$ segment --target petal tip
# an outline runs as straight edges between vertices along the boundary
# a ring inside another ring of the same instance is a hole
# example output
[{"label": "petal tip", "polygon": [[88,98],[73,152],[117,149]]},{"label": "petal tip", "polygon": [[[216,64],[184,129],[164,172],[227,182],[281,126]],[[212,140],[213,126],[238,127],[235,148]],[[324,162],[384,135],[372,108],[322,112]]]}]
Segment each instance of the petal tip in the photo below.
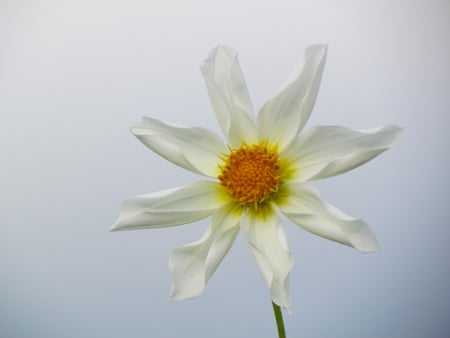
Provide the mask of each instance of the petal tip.
[{"label": "petal tip", "polygon": [[233,56],[237,53],[232,49],[232,48],[224,44],[219,43],[215,48],[211,49],[208,55],[208,58],[204,60],[200,67],[201,67],[202,70],[209,65],[209,63],[216,59],[218,55],[218,53],[224,53]]},{"label": "petal tip", "polygon": [[368,238],[364,240],[361,240],[357,243],[352,243],[354,248],[360,252],[366,254],[373,253],[379,251],[379,244],[376,238],[373,236],[372,238]]},{"label": "petal tip", "polygon": [[118,221],[118,222],[111,226],[108,230],[110,232],[115,232],[119,231],[128,230],[121,224],[122,223]]},{"label": "petal tip", "polygon": [[197,297],[201,294],[201,291],[199,292],[194,293],[190,294],[184,294],[178,290],[178,292],[174,286],[173,286],[168,299],[170,301],[189,300],[193,299]]},{"label": "petal tip", "polygon": [[281,301],[272,299],[272,302],[276,305],[284,309],[285,310],[290,314],[292,314],[292,307],[290,301],[286,303],[282,302]]},{"label": "petal tip", "polygon": [[328,50],[328,44],[314,44],[316,45],[311,45],[305,50],[305,54],[314,53],[323,53],[324,55],[325,56]]},{"label": "petal tip", "polygon": [[137,136],[140,134],[138,130],[142,129],[145,126],[146,122],[154,120],[145,116],[142,116],[139,122],[136,123],[129,128],[130,132],[134,135]]}]

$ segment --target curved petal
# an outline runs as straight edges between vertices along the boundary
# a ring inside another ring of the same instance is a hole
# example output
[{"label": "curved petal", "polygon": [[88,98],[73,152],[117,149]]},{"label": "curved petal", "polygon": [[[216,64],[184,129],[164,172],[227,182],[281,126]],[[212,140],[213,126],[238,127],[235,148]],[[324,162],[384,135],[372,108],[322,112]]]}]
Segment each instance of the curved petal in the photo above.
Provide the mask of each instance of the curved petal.
[{"label": "curved petal", "polygon": [[389,125],[384,127],[368,130],[352,130],[344,127],[334,126],[319,126],[311,128],[300,135],[292,145],[281,156],[287,158],[295,170],[293,180],[303,181],[310,180],[315,180],[337,175],[355,168],[367,162],[398,143],[401,134],[403,129],[397,126]]},{"label": "curved petal", "polygon": [[200,295],[204,289],[207,282],[231,247],[239,231],[238,223],[242,213],[240,208],[233,208],[234,202],[224,206],[216,212],[213,216],[211,225],[203,236],[199,241],[177,248],[173,253],[170,260],[170,267],[173,281],[170,299],[189,299]]},{"label": "curved petal", "polygon": [[293,265],[293,259],[289,250],[284,227],[275,210],[272,206],[268,206],[266,210],[259,209],[255,212],[248,211],[241,220],[241,225],[251,249],[254,258],[264,278],[270,289],[271,296],[273,302],[290,310],[291,303],[289,279],[289,275]]},{"label": "curved petal", "polygon": [[295,137],[301,130],[309,118],[315,103],[321,80],[326,58],[327,46],[323,45],[315,45],[306,49],[305,54],[305,60],[304,64],[300,64],[277,95],[263,106],[258,116],[258,120],[261,140],[268,139],[270,143],[277,143],[282,151]]},{"label": "curved petal", "polygon": [[182,187],[158,192],[129,199],[125,201],[122,207],[117,221],[110,230],[112,231],[133,230],[173,226],[189,223],[205,218],[213,214],[214,211],[226,202],[226,195],[219,183],[208,181],[201,181]]},{"label": "curved petal", "polygon": [[201,68],[211,102],[219,123],[227,139],[230,146],[237,147],[244,141],[250,144],[257,142],[257,131],[253,116],[253,112],[247,89],[240,67],[236,53],[231,48],[224,46],[219,46],[210,52],[209,58],[205,60]]},{"label": "curved petal", "polygon": [[375,236],[368,225],[362,220],[352,218],[336,208],[322,201],[316,189],[307,185],[298,183],[294,183],[284,188],[288,191],[282,193],[287,197],[277,203],[282,212],[293,222],[310,232],[317,235],[352,247],[362,252],[372,252],[378,250],[378,244]]},{"label": "curved petal", "polygon": [[144,117],[141,122],[131,128],[132,133],[143,143],[149,148],[161,156],[175,164],[193,172],[212,177],[216,177],[219,173],[218,165],[220,161],[219,156],[228,151],[226,147],[217,135],[203,128],[188,128],[169,125],[155,119]]}]

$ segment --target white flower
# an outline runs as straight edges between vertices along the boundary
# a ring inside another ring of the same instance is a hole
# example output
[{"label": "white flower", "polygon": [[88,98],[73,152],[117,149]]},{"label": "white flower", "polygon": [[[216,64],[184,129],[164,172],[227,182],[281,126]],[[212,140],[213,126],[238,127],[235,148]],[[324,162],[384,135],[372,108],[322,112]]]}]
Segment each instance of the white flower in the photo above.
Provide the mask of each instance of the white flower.
[{"label": "white flower", "polygon": [[252,107],[236,54],[231,48],[220,46],[212,50],[202,69],[211,102],[226,139],[226,144],[215,134],[203,128],[185,128],[171,125],[146,117],[132,129],[133,134],[150,149],[177,165],[209,178],[186,186],[129,199],[123,204],[118,220],[110,230],[134,230],[181,225],[212,216],[211,224],[200,240],[176,249],[169,262],[173,277],[171,299],[187,299],[198,296],[232,245],[241,228],[254,258],[269,288],[273,303],[290,309],[289,276],[293,263],[284,228],[279,216],[279,211],[297,225],[316,235],[350,246],[362,252],[372,252],[378,249],[377,240],[368,225],[363,220],[352,218],[321,200],[317,190],[304,182],[341,174],[365,163],[396,144],[402,129],[394,125],[368,130],[356,130],[335,126],[317,126],[303,132],[303,128],[311,113],[316,99],[326,58],[327,47],[322,45],[310,46],[305,52],[305,62],[299,66],[278,93],[261,108],[257,118],[254,117]]}]

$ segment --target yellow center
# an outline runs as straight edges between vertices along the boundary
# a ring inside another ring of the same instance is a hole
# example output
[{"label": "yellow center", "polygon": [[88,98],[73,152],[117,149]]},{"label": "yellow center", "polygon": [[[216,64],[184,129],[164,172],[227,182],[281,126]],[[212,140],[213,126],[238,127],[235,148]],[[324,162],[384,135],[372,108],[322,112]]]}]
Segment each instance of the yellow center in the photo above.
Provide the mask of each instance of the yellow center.
[{"label": "yellow center", "polygon": [[267,200],[273,193],[277,191],[281,176],[280,173],[280,166],[277,151],[268,149],[265,141],[259,144],[249,146],[244,143],[237,149],[230,149],[230,153],[222,157],[225,163],[220,167],[221,173],[219,176],[220,183],[226,188],[229,195],[241,204],[247,206],[253,205],[256,209],[259,204]]}]

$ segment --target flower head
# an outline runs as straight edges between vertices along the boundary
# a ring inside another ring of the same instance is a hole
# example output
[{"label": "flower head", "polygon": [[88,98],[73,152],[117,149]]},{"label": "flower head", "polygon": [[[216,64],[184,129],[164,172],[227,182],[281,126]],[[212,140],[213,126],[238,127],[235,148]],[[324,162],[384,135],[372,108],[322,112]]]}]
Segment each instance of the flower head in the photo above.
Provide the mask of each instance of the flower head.
[{"label": "flower head", "polygon": [[365,163],[396,144],[402,129],[394,125],[368,130],[356,130],[335,126],[319,126],[303,131],[315,103],[326,58],[327,46],[310,46],[305,52],[305,60],[294,72],[275,96],[264,105],[255,119],[236,54],[230,47],[220,46],[212,50],[202,69],[211,102],[226,140],[226,144],[215,134],[203,128],[185,128],[171,125],[146,117],[132,129],[133,134],[149,148],[173,163],[208,178],[183,187],[131,198],[123,204],[119,217],[111,230],[131,230],[173,226],[189,223],[211,216],[211,224],[200,240],[176,249],[170,260],[170,267],[173,277],[171,299],[186,299],[198,296],[230,248],[241,229],[248,242],[253,256],[269,288],[273,303],[290,309],[289,276],[293,263],[280,213],[296,224],[312,233],[354,248],[362,252],[376,251],[378,246],[375,236],[364,221],[350,217],[320,199],[318,192],[306,182],[341,174]]}]

